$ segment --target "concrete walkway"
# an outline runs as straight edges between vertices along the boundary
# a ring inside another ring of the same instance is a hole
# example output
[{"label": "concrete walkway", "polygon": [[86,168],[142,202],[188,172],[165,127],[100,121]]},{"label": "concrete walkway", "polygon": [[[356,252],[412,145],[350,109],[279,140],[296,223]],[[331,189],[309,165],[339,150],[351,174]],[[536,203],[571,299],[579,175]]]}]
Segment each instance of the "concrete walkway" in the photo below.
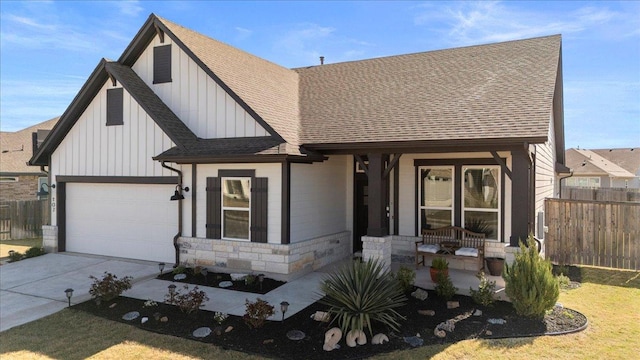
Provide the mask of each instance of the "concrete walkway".
[{"label": "concrete walkway", "polygon": [[[145,300],[163,302],[168,291],[168,286],[173,282],[155,279],[159,271],[157,263],[151,262],[68,253],[56,253],[28,259],[0,266],[0,332],[8,329],[50,315],[68,306],[64,290],[68,288],[75,289],[70,303],[77,304],[90,299],[89,290],[93,281],[88,276],[102,277],[104,271],[112,273],[119,277],[133,276],[133,287],[122,295]],[[326,274],[338,268],[343,262],[307,274],[283,285],[264,295],[200,286],[199,289],[205,291],[210,300],[204,304],[203,309],[241,316],[245,314],[245,300],[254,301],[258,298],[265,300],[275,307],[276,312],[269,320],[281,321],[282,317],[279,304],[284,300],[290,304],[284,318],[292,316],[321,298],[319,286]],[[450,269],[450,275],[454,284],[461,294],[469,294],[469,287],[477,288],[479,282],[474,272]],[[433,290],[434,284],[430,281],[428,268],[422,268],[416,272],[415,286]],[[504,298],[504,281],[499,277],[488,277],[497,282],[498,296]],[[391,268],[394,272],[401,265],[393,263]],[[413,269],[411,264],[404,265]]]}]

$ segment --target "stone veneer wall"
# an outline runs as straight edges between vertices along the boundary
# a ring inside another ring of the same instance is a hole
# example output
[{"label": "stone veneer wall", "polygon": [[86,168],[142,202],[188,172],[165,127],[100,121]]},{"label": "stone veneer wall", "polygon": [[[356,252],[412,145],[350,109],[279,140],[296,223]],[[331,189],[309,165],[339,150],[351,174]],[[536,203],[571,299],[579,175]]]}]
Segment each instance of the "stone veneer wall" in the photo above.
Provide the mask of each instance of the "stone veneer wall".
[{"label": "stone veneer wall", "polygon": [[391,265],[392,259],[392,236],[381,237],[377,237],[363,236],[362,239],[363,245],[363,249],[362,256],[364,261],[371,259],[377,259],[383,262],[386,269],[389,270]]},{"label": "stone veneer wall", "polygon": [[44,225],[42,226],[43,236],[43,247],[46,253],[54,253],[58,252],[58,226]]},{"label": "stone veneer wall", "polygon": [[244,272],[255,272],[268,273],[270,277],[282,280],[290,280],[351,255],[351,232],[347,231],[287,245],[201,238],[183,237],[179,238],[181,264],[188,266],[205,266],[220,270]]},{"label": "stone veneer wall", "polygon": [[[415,264],[415,242],[421,240],[421,237],[407,236],[394,236],[392,238],[392,259],[394,262]],[[500,257],[509,259],[507,249],[509,244],[492,241],[485,241],[485,257]],[[455,269],[474,270],[478,270],[478,262],[476,258],[470,257],[468,260],[448,259],[450,267]],[[427,263],[429,260],[427,257]]]}]

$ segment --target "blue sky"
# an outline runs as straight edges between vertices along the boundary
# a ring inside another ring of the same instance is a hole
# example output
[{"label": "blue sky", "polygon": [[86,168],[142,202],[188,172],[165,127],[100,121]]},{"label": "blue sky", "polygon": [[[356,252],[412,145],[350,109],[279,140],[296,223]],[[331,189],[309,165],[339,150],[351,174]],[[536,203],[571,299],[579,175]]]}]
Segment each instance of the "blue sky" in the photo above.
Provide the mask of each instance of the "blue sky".
[{"label": "blue sky", "polygon": [[557,34],[563,34],[563,62],[566,147],[597,148],[640,147],[640,8],[640,2],[517,1],[509,2],[293,2],[125,1],[111,2],[57,1],[23,2],[2,0],[0,10],[0,126],[3,131],[15,131],[62,114],[101,58],[117,59],[150,14],[153,13],[286,67],[297,67],[318,64],[320,54],[330,63]]}]

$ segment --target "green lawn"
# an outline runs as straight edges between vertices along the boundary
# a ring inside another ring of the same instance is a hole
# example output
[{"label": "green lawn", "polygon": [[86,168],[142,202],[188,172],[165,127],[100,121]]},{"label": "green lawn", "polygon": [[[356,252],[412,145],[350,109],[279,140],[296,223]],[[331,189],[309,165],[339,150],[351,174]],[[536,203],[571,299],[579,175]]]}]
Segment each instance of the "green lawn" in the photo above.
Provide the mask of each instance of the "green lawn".
[{"label": "green lawn", "polygon": [[[561,293],[560,300],[565,306],[578,310],[589,318],[589,326],[585,331],[574,334],[550,337],[495,340],[469,340],[450,345],[426,346],[410,351],[397,352],[379,356],[374,359],[422,359],[432,357],[436,359],[625,359],[637,358],[640,348],[640,272],[610,270],[598,268],[583,267],[580,274],[583,283],[580,288]],[[238,352],[226,351],[211,345],[143,331],[131,326],[112,322],[77,311],[64,310],[49,317],[0,333],[0,359],[135,359],[142,358],[165,359],[217,358],[232,359],[254,359],[259,358]]]},{"label": "green lawn", "polygon": [[7,257],[10,250],[13,250],[24,254],[26,250],[30,248],[35,246],[42,247],[43,241],[41,237],[39,238],[24,239],[14,240],[0,240],[0,258]]}]

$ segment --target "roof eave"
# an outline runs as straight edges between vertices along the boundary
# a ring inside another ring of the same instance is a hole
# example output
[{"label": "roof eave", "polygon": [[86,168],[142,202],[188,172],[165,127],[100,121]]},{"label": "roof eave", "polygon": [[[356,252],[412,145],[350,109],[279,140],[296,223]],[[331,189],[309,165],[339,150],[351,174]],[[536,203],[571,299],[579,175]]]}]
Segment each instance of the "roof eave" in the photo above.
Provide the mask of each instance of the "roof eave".
[{"label": "roof eave", "polygon": [[327,160],[327,157],[323,156],[299,156],[283,154],[277,154],[261,155],[258,154],[254,155],[225,155],[221,156],[201,155],[190,155],[168,156],[159,155],[153,158],[153,160],[171,162],[179,164],[205,164],[228,163],[272,163],[291,162],[306,163],[321,162]]},{"label": "roof eave", "polygon": [[103,58],[96,67],[91,74],[71,103],[60,117],[60,119],[52,129],[42,145],[38,149],[28,162],[29,166],[45,166],[49,165],[49,157],[57,147],[80,116],[88,106],[91,100],[99,91],[103,83],[107,81],[108,77],[105,67],[107,60]]}]

